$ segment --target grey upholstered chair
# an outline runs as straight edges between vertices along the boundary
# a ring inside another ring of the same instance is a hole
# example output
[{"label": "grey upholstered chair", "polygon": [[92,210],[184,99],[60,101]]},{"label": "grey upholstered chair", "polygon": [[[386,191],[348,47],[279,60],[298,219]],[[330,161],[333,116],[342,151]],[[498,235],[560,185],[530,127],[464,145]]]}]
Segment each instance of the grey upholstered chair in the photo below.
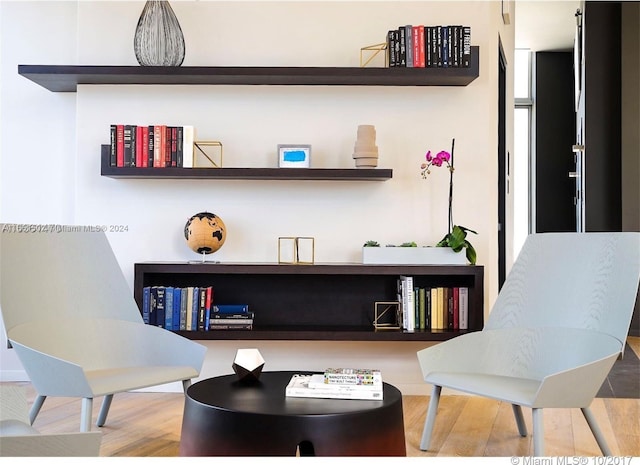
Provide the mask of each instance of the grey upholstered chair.
[{"label": "grey upholstered chair", "polygon": [[418,360],[425,381],[433,386],[420,447],[423,451],[429,449],[440,395],[443,387],[511,403],[520,435],[526,436],[527,432],[522,413],[522,406],[532,408],[534,455],[544,455],[544,436],[542,414],[544,408],[580,408],[603,454],[610,455],[610,451],[589,407],[615,361],[623,351],[637,294],[640,277],[640,233],[548,233],[529,236],[494,305],[483,331],[464,335],[418,352]]},{"label": "grey upholstered chair", "polygon": [[80,431],[91,430],[92,402],[95,397],[105,396],[96,424],[101,427],[105,422],[114,393],[179,381],[186,390],[191,380],[199,376],[206,351],[205,347],[161,328],[145,325],[114,254],[104,232],[18,232],[14,225],[0,225],[0,307],[7,336],[37,392],[37,397],[30,411],[30,424],[34,421],[47,396],[78,397],[83,398]]}]

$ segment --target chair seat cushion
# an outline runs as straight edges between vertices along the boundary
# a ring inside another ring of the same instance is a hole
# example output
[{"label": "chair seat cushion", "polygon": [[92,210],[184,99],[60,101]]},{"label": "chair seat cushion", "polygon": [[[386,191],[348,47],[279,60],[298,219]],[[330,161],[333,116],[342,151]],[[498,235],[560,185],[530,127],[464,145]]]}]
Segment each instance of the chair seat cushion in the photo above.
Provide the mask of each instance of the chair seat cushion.
[{"label": "chair seat cushion", "polygon": [[473,373],[445,372],[431,372],[425,379],[426,382],[436,385],[449,388],[463,392],[475,394],[524,406],[531,406],[535,398],[541,383],[537,380],[496,375]]},{"label": "chair seat cushion", "polygon": [[97,396],[143,388],[198,377],[198,372],[194,368],[186,366],[136,366],[128,367],[87,371],[85,374],[91,387],[94,396]]}]

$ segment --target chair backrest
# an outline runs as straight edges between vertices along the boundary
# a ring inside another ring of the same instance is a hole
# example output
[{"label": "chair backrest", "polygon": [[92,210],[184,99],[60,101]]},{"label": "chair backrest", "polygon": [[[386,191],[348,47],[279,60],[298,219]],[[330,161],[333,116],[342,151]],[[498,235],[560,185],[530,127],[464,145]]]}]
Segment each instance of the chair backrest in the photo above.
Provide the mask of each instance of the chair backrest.
[{"label": "chair backrest", "polygon": [[59,226],[54,232],[38,226],[31,228],[0,224],[0,309],[7,334],[17,325],[34,321],[51,320],[54,325],[57,318],[94,318],[123,320],[143,323],[129,287],[104,232],[81,226]]},{"label": "chair backrest", "polygon": [[640,282],[640,232],[617,232],[613,233],[545,233],[529,235],[498,296],[486,323],[485,329],[513,327],[564,327],[589,329],[612,335],[624,345],[627,336]]}]

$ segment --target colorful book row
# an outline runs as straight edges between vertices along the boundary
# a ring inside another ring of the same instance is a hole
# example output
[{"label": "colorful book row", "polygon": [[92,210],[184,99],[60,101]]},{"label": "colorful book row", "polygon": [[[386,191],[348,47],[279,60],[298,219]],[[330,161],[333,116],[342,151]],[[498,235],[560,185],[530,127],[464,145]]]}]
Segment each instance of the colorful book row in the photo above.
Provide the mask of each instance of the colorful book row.
[{"label": "colorful book row", "polygon": [[402,276],[399,281],[399,290],[398,297],[402,314],[401,324],[403,329],[408,331],[423,330],[468,330],[469,300],[469,291],[467,287],[419,287],[413,285],[413,278],[409,276]]},{"label": "colorful book row", "polygon": [[194,126],[143,125],[113,124],[110,128],[110,167],[153,167],[157,168],[172,167],[179,167],[188,168],[193,167]]},{"label": "colorful book row", "polygon": [[212,286],[198,287],[145,286],[143,290],[142,315],[144,323],[175,331],[205,331],[225,329],[253,329],[253,312],[250,312],[247,304],[214,304],[214,291]]},{"label": "colorful book row", "polygon": [[470,67],[471,61],[471,27],[456,25],[450,26],[420,26],[406,25],[387,32],[387,50],[389,67],[442,68],[449,68]]}]

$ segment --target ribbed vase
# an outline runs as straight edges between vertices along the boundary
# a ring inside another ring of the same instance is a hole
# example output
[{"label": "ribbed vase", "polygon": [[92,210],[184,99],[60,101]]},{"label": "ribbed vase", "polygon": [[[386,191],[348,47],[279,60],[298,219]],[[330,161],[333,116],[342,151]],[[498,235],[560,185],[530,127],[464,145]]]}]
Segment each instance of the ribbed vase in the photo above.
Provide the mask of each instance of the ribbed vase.
[{"label": "ribbed vase", "polygon": [[143,66],[181,66],[185,56],[185,40],[179,22],[168,1],[160,0],[148,0],[143,9],[136,28],[134,39],[134,49],[137,61]]}]

